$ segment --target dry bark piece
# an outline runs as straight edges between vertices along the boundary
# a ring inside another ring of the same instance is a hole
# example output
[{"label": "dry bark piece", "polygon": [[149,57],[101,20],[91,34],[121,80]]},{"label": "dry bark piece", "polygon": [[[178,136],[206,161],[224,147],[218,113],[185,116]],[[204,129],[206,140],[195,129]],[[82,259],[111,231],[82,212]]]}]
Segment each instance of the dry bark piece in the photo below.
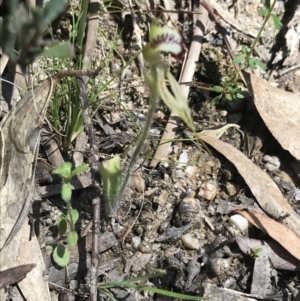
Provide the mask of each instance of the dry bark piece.
[{"label": "dry bark piece", "polygon": [[281,90],[268,84],[262,79],[252,74],[250,76],[254,97],[254,103],[261,117],[270,131],[283,148],[289,151],[296,159],[300,160],[300,142],[299,138],[300,124],[300,108],[299,95]]},{"label": "dry bark piece", "polygon": [[264,248],[263,247],[261,251],[258,256],[258,257],[255,258],[251,287],[251,294],[255,294],[263,296],[273,295],[277,293],[274,291],[274,287],[272,286],[271,279],[272,267],[268,257],[268,249]]},{"label": "dry bark piece", "polygon": [[24,264],[26,265],[21,265],[2,271],[0,271],[0,289],[12,284],[17,283],[26,277],[26,276],[32,269],[36,267],[36,264]]},{"label": "dry bark piece", "polygon": [[244,216],[247,220],[258,228],[265,232],[274,239],[291,254],[300,261],[300,238],[295,235],[295,233],[281,224],[270,218],[268,216],[257,213],[250,212],[244,211],[238,211],[238,213]]},{"label": "dry bark piece", "polygon": [[203,140],[206,143],[210,145],[227,158],[237,169],[240,174],[244,179],[260,206],[271,216],[278,220],[285,216],[281,223],[293,231],[300,238],[300,220],[298,216],[282,194],[277,186],[267,173],[263,171],[241,152],[230,145],[222,141],[209,136],[201,136],[199,133],[199,138]]}]

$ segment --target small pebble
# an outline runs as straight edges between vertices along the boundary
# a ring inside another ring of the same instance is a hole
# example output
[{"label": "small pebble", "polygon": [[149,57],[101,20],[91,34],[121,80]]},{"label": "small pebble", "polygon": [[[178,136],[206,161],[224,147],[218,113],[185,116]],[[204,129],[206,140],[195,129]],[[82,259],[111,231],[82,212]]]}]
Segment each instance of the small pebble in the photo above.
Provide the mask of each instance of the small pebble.
[{"label": "small pebble", "polygon": [[188,152],[187,150],[183,150],[179,157],[178,163],[186,165],[188,162]]},{"label": "small pebble", "polygon": [[263,158],[263,159],[266,163],[265,166],[267,170],[271,172],[279,169],[280,165],[280,161],[278,157],[274,156],[265,155]]},{"label": "small pebble", "polygon": [[240,231],[244,232],[248,229],[249,225],[249,223],[247,219],[242,216],[238,214],[234,215],[230,217],[230,221],[238,228],[240,229]]},{"label": "small pebble", "polygon": [[133,248],[137,250],[141,242],[141,238],[138,236],[133,236],[131,240],[131,244]]},{"label": "small pebble", "polygon": [[194,250],[199,250],[201,246],[200,242],[197,238],[193,237],[193,235],[189,233],[183,235],[181,239],[182,239],[183,245],[187,248]]}]

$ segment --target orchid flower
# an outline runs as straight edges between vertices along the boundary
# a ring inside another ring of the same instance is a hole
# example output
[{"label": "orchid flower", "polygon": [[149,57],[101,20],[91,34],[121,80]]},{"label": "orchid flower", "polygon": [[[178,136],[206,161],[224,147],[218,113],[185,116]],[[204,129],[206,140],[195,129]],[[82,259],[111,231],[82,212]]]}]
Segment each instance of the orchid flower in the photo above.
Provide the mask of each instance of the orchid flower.
[{"label": "orchid flower", "polygon": [[[150,90],[150,97],[153,105],[155,105],[160,96],[169,109],[174,111],[188,126],[194,132],[194,125],[191,116],[190,110],[188,106],[188,102],[182,91],[180,86],[168,69],[161,57],[160,52],[167,52],[174,56],[177,60],[182,60],[184,53],[182,38],[175,29],[164,26],[163,27],[152,23],[150,27],[150,40],[143,50],[143,55],[145,59],[150,65],[150,74],[144,74],[145,80]],[[168,80],[171,89],[171,93],[166,84],[166,79]]]},{"label": "orchid flower", "polygon": [[[177,59],[182,60],[184,53],[183,45],[181,36],[173,29],[164,26],[162,27],[152,23],[150,29],[150,40],[143,50],[144,59],[150,64],[150,73],[144,73],[144,77],[150,91],[150,102],[145,124],[140,134],[139,139],[126,169],[122,174],[119,159],[115,160],[110,160],[100,167],[100,172],[103,179],[105,179],[104,184],[108,205],[107,207],[109,216],[114,217],[118,208],[129,179],[134,169],[136,160],[141,152],[148,135],[157,103],[160,97],[168,107],[176,113],[188,126],[194,133],[195,130],[188,105],[188,102],[182,91],[180,86],[176,80],[172,75],[163,61],[160,52],[169,52]],[[171,93],[166,84],[167,79],[171,89]]]}]

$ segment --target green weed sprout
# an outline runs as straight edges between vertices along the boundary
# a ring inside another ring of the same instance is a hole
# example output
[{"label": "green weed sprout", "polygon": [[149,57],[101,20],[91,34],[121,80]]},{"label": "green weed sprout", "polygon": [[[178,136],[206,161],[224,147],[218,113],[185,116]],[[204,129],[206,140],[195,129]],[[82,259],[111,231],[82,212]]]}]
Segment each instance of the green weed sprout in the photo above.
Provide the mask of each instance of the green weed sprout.
[{"label": "green weed sprout", "polygon": [[[68,245],[73,246],[77,244],[78,239],[78,235],[75,229],[75,225],[79,217],[79,214],[77,210],[72,208],[70,203],[72,194],[72,188],[70,182],[71,178],[84,171],[88,168],[88,164],[83,164],[79,166],[72,170],[72,166],[70,162],[65,162],[57,169],[53,171],[54,174],[58,174],[62,177],[63,181],[61,192],[62,199],[66,202],[68,209],[67,216],[60,215],[57,220],[58,232],[60,239],[66,238]],[[61,243],[57,243],[54,248],[53,253],[53,259],[59,266],[64,267],[69,263],[70,258],[70,254],[67,248]]]},{"label": "green weed sprout", "polygon": [[[145,125],[142,130],[133,154],[124,173],[124,177],[121,177],[121,165],[119,159],[114,159],[107,161],[105,165],[100,165],[100,171],[104,184],[104,188],[107,200],[108,214],[110,217],[114,217],[131,174],[134,169],[134,165],[138,156],[141,152],[146,139],[147,139],[152,120],[158,101],[161,98],[170,110],[174,111],[187,125],[195,133],[195,128],[192,119],[190,110],[188,106],[188,102],[182,91],[180,86],[168,69],[161,57],[161,52],[165,52],[169,53],[179,60],[183,59],[184,51],[182,38],[176,30],[165,26],[159,26],[152,22],[150,28],[150,40],[143,50],[143,56],[150,66],[150,73],[144,72],[145,81],[149,88],[150,94],[150,99],[148,113],[146,118]],[[168,81],[171,91],[167,87],[166,81]]]},{"label": "green weed sprout", "polygon": [[100,292],[104,294],[110,298],[110,300],[116,300],[113,295],[108,289],[111,288],[118,287],[129,288],[141,291],[145,291],[147,292],[154,293],[172,298],[175,298],[183,300],[207,300],[213,297],[203,297],[193,296],[175,292],[148,286],[144,285],[136,284],[139,282],[148,280],[152,278],[161,277],[168,273],[164,270],[160,270],[152,274],[134,278],[133,279],[125,280],[118,282],[109,282],[98,285]]},{"label": "green weed sprout", "polygon": [[243,68],[248,65],[252,71],[256,65],[257,66],[263,69],[267,69],[267,66],[257,58],[253,57],[252,55],[254,51],[255,47],[258,42],[267,23],[270,18],[272,19],[274,25],[277,30],[281,30],[280,29],[282,25],[281,22],[277,16],[273,13],[272,12],[274,8],[277,1],[275,0],[273,2],[271,6],[270,0],[265,0],[265,7],[267,8],[259,10],[259,14],[264,17],[264,21],[256,37],[249,50],[243,44],[242,49],[242,53],[237,55],[234,59],[233,62],[236,64],[238,64]]},{"label": "green weed sprout", "polygon": [[[241,70],[248,66],[252,71],[256,66],[266,70],[267,68],[266,64],[259,59],[253,56],[254,49],[259,40],[266,25],[269,19],[271,18],[273,22],[276,29],[279,31],[282,25],[278,17],[272,12],[276,3],[276,0],[273,1],[272,6],[269,0],[265,0],[265,6],[266,8],[259,11],[259,14],[264,17],[264,21],[254,41],[249,49],[244,45],[242,45],[241,53],[240,53],[233,58],[233,64],[239,65],[239,69]],[[222,97],[225,96],[229,100],[240,98],[244,98],[242,91],[242,85],[238,81],[238,76],[237,71],[233,76],[225,77],[222,80],[219,86],[215,86],[207,89],[220,93],[220,94],[213,99],[210,104],[214,105],[218,104]]]}]

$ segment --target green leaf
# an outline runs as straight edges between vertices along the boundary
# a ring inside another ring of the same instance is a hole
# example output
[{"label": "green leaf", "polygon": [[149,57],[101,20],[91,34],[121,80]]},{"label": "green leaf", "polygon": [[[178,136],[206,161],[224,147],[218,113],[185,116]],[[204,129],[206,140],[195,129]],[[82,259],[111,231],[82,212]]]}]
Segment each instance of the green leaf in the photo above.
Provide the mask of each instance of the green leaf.
[{"label": "green leaf", "polygon": [[242,53],[246,55],[247,55],[248,51],[247,52],[247,47],[244,45],[242,45]]},{"label": "green leaf", "polygon": [[212,99],[210,103],[210,106],[214,106],[217,105],[222,97],[222,93],[221,95],[219,95]]},{"label": "green leaf", "polygon": [[63,245],[59,244],[58,244],[56,248],[54,250],[52,256],[53,254],[53,259],[57,265],[58,264],[60,267],[64,267],[69,263],[70,259],[70,254],[68,250]]},{"label": "green leaf", "polygon": [[[271,5],[270,0],[265,0],[265,6],[269,12],[269,9],[270,11]],[[273,0],[275,1],[277,0]]]},{"label": "green leaf", "polygon": [[42,51],[39,56],[48,57],[67,58],[75,56],[74,55],[74,48],[70,42],[63,42],[65,43],[58,44],[51,46],[50,46]]},{"label": "green leaf", "polygon": [[65,0],[49,0],[51,1],[47,1],[44,8],[42,8],[42,24],[45,28],[46,27],[59,16],[60,13],[63,12],[63,11],[67,5],[67,1]]},{"label": "green leaf", "polygon": [[276,15],[272,13],[271,16],[272,19],[275,27],[277,30],[280,30],[282,26],[282,24],[280,20]]},{"label": "green leaf", "polygon": [[231,101],[232,99],[232,95],[230,93],[226,93],[225,96],[227,99]]},{"label": "green leaf", "polygon": [[244,98],[244,95],[240,93],[237,93],[236,96],[237,98],[242,99]]},{"label": "green leaf", "polygon": [[62,188],[61,194],[62,198],[65,202],[70,202],[72,194],[72,187],[70,183],[63,183]]},{"label": "green leaf", "polygon": [[263,69],[267,69],[266,63],[265,65],[262,61],[261,61],[258,59],[253,57],[252,59],[253,59],[254,64],[258,66]]},{"label": "green leaf", "polygon": [[119,156],[115,156],[115,157],[109,160],[100,163],[99,169],[101,177],[102,180],[104,185],[104,189],[107,201],[110,214],[115,211],[114,210],[116,205],[116,198],[118,194],[121,184],[122,177],[121,170],[121,161]]},{"label": "green leaf", "polygon": [[78,239],[78,235],[76,231],[72,231],[68,234],[67,239],[67,243],[71,246],[75,246],[77,243]]},{"label": "green leaf", "polygon": [[238,64],[242,63],[245,59],[246,58],[246,54],[240,54],[238,55],[233,58],[233,62],[234,64]]},{"label": "green leaf", "polygon": [[253,56],[252,58],[251,56],[248,61],[250,69],[253,70],[255,65],[254,60]]},{"label": "green leaf", "polygon": [[259,15],[262,16],[266,16],[269,12],[269,10],[267,9],[262,9],[258,11]]},{"label": "green leaf", "polygon": [[89,166],[89,164],[83,164],[79,166],[74,169],[71,173],[71,178],[80,173],[85,171]]},{"label": "green leaf", "polygon": [[71,224],[72,221],[74,226],[75,225],[79,218],[79,214],[77,210],[75,209],[71,209],[67,214],[65,218],[66,218],[66,220]]},{"label": "green leaf", "polygon": [[70,162],[65,162],[61,164],[61,166],[53,171],[54,174],[58,174],[62,176],[65,179],[69,179],[71,175],[71,171],[72,165]]},{"label": "green leaf", "polygon": [[66,219],[62,216],[59,216],[57,220],[58,230],[59,235],[61,236],[65,234],[67,230],[67,223]]},{"label": "green leaf", "polygon": [[214,91],[219,93],[223,91],[223,87],[219,86],[213,86],[213,89]]}]

